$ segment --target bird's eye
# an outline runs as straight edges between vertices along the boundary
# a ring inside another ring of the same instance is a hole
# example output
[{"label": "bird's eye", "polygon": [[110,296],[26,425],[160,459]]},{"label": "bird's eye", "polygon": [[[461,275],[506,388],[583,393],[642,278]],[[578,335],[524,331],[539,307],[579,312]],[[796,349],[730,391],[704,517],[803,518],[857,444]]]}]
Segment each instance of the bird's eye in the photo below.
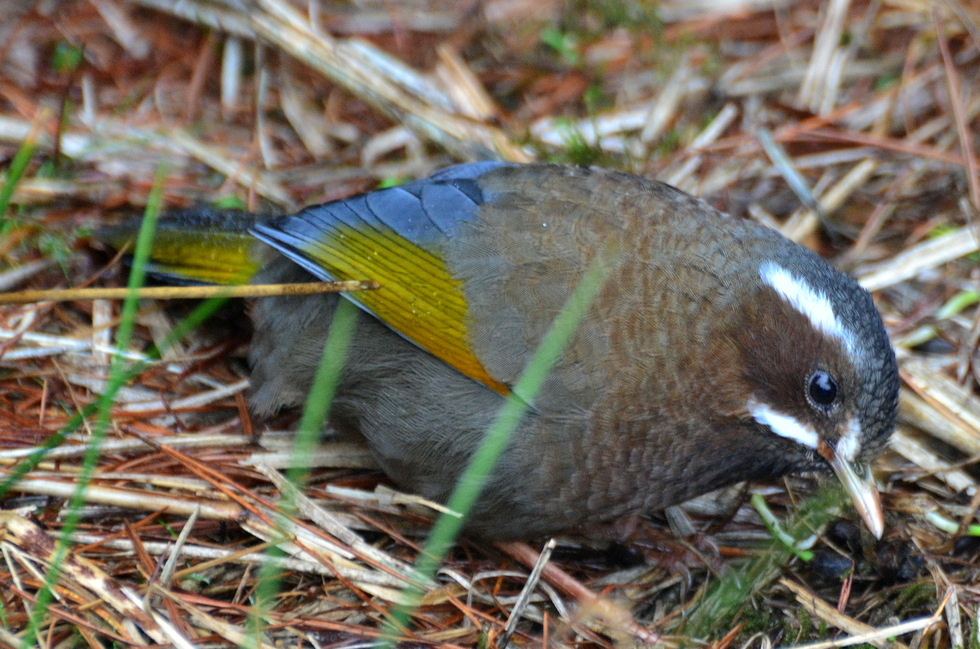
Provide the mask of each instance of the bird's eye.
[{"label": "bird's eye", "polygon": [[828,407],[834,404],[838,395],[838,386],[836,380],[827,372],[822,370],[818,370],[811,375],[809,380],[807,389],[809,398],[815,405],[823,407]]}]

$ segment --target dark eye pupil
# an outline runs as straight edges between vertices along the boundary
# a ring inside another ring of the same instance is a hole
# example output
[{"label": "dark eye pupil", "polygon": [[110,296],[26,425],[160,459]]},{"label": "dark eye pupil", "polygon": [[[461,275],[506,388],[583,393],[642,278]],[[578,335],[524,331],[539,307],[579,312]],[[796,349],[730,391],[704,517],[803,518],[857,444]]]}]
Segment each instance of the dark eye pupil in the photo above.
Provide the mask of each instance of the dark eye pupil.
[{"label": "dark eye pupil", "polygon": [[833,404],[837,398],[838,390],[837,384],[833,377],[828,373],[824,371],[817,371],[810,377],[808,388],[809,395],[813,402],[822,406],[828,406]]}]

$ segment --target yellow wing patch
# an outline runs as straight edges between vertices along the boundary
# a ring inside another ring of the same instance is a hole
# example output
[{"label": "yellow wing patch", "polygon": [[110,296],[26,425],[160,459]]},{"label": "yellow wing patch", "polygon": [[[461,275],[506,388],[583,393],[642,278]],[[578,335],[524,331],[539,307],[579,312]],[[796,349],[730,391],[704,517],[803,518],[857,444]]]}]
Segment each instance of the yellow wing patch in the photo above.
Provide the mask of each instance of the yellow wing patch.
[{"label": "yellow wing patch", "polygon": [[469,311],[460,281],[451,277],[445,264],[441,259],[393,232],[368,228],[360,229],[338,224],[316,242],[299,246],[301,252],[322,267],[336,280],[369,279],[378,281],[381,285],[380,290],[360,292],[352,296],[390,327],[419,346],[464,374],[501,394],[509,394],[507,386],[491,377],[467,344],[468,331],[466,321]]}]

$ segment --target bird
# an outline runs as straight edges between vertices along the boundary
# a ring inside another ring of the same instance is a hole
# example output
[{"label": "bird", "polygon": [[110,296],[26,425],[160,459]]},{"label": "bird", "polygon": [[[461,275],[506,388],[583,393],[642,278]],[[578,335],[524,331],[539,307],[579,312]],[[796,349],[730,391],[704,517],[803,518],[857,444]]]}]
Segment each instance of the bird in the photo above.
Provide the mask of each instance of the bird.
[{"label": "bird", "polygon": [[[596,257],[611,249],[608,275],[538,394],[533,397],[466,522],[467,533],[491,540],[525,540],[582,529],[660,510],[725,486],[800,472],[834,472],[872,534],[882,537],[885,517],[868,465],[885,446],[894,426],[898,395],[898,364],[871,294],[812,251],[759,224],[724,213],[670,185],[617,170],[550,163],[471,162],[447,167],[419,180],[267,218],[249,217],[232,229],[219,217],[207,222],[253,237],[248,249],[256,283],[357,279],[378,281],[381,289],[347,294],[258,298],[249,308],[255,331],[249,352],[251,411],[260,419],[304,403],[340,299],[358,305],[357,326],[330,411],[330,426],[365,439],[382,471],[399,487],[439,502],[446,502],[466,465],[559,311]],[[181,275],[179,263],[160,267]]]}]

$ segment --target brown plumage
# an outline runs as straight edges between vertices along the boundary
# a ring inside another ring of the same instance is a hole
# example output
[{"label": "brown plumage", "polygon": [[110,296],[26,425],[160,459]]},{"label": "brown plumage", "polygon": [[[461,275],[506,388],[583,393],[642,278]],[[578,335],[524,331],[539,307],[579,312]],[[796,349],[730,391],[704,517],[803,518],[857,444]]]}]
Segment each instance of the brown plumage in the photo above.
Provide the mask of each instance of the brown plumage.
[{"label": "brown plumage", "polygon": [[[674,188],[624,173],[568,166],[479,164],[449,167],[428,180],[302,211],[255,227],[254,234],[286,254],[269,262],[255,282],[302,281],[312,271],[320,277],[358,276],[334,264],[336,255],[400,257],[422,270],[422,251],[445,265],[445,273],[465,298],[466,311],[456,316],[466,345],[492,380],[481,383],[425,349],[411,319],[407,325],[372,305],[361,317],[332,412],[332,425],[364,436],[385,472],[403,488],[444,501],[502,402],[499,385],[512,386],[591,259],[605,246],[618,252],[612,273],[495,470],[468,524],[469,531],[489,538],[526,538],[662,508],[737,481],[774,477],[794,470],[834,467],[873,530],[880,535],[881,515],[860,463],[871,459],[890,434],[897,403],[897,368],[888,340],[869,294],[811,252],[758,225],[726,216]],[[252,407],[259,416],[302,404],[319,357],[338,296],[264,298],[253,305]],[[376,249],[355,248],[343,234],[363,230],[389,237]],[[409,313],[444,307],[431,285]]]}]

